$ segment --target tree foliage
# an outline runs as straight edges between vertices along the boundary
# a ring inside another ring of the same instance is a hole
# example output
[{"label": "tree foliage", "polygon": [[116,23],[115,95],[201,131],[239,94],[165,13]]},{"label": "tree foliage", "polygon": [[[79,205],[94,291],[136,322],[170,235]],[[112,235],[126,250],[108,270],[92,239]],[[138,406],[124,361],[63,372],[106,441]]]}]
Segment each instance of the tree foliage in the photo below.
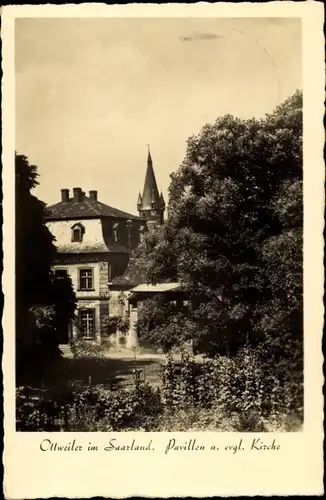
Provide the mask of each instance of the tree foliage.
[{"label": "tree foliage", "polygon": [[51,268],[56,254],[56,250],[53,237],[45,224],[44,215],[45,204],[30,192],[38,185],[37,167],[29,164],[28,160],[25,155],[16,154],[15,158],[16,202],[16,322],[17,355],[22,364],[33,356],[36,352],[38,347],[47,347],[49,352],[53,351],[58,343],[58,335],[61,329],[66,327],[73,315],[75,307],[75,297],[70,280],[56,280]]},{"label": "tree foliage", "polygon": [[[205,125],[199,134],[189,138],[185,159],[176,173],[172,174],[169,192],[168,220],[155,234],[149,234],[135,254],[136,264],[148,282],[171,280],[180,282],[190,298],[191,307],[185,312],[189,329],[198,348],[210,353],[218,352],[231,354],[247,341],[255,345],[262,340],[274,342],[283,353],[285,339],[300,340],[302,336],[302,233],[303,217],[302,194],[302,93],[296,92],[271,114],[260,120],[244,120],[228,115],[217,119],[214,123]],[[160,315],[157,324],[148,304],[139,317],[139,331],[141,336],[160,338],[165,326],[170,329],[171,319],[169,314],[166,321]]]}]

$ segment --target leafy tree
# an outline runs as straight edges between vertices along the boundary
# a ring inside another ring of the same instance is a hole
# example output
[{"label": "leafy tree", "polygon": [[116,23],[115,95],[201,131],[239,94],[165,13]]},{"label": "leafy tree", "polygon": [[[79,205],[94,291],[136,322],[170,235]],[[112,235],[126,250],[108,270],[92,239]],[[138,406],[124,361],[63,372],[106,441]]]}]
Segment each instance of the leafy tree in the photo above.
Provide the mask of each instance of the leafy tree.
[{"label": "leafy tree", "polygon": [[29,164],[28,160],[25,155],[16,154],[15,158],[16,180],[16,342],[18,363],[23,364],[33,360],[33,354],[39,356],[39,347],[53,352],[58,343],[58,333],[61,328],[66,328],[75,308],[75,297],[69,280],[59,281],[55,280],[51,267],[56,254],[53,236],[45,225],[44,212],[45,204],[30,192],[38,185],[37,167]]},{"label": "leafy tree", "polygon": [[[185,158],[177,172],[172,175],[169,191],[168,221],[154,234],[150,234],[135,252],[136,265],[147,281],[178,280],[186,290],[190,306],[184,312],[189,330],[178,338],[183,341],[186,336],[192,336],[196,347],[211,354],[217,352],[231,354],[247,341],[255,345],[268,337],[273,345],[273,337],[278,347],[285,342],[291,352],[290,343],[281,339],[297,339],[300,345],[302,331],[302,94],[297,92],[271,114],[260,120],[242,120],[229,115],[219,118],[212,124],[206,124],[198,135],[189,138]],[[156,323],[149,304],[140,313],[139,332],[143,337],[160,339],[165,326],[170,329],[171,317],[159,315]],[[284,353],[284,344],[278,351]]]}]

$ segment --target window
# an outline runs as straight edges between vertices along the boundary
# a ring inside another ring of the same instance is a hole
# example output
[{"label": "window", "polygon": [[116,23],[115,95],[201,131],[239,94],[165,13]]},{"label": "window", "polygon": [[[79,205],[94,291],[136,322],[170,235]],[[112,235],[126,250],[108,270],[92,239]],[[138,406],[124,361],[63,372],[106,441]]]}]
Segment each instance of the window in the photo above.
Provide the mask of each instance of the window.
[{"label": "window", "polygon": [[93,290],[93,269],[91,268],[86,268],[84,269],[80,269],[79,272],[79,290]]},{"label": "window", "polygon": [[80,310],[79,311],[79,320],[80,326],[81,336],[85,338],[92,338],[94,337],[95,325],[95,310],[93,309],[82,309]]},{"label": "window", "polygon": [[74,242],[81,242],[83,238],[84,232],[85,234],[85,229],[83,225],[79,223],[72,226],[71,230],[72,232],[71,241]]},{"label": "window", "polygon": [[118,242],[118,229],[119,223],[115,223],[114,225],[113,223],[113,238],[115,242]]},{"label": "window", "polygon": [[55,274],[55,278],[58,279],[62,279],[67,278],[68,274],[66,269],[55,269],[54,274]]}]

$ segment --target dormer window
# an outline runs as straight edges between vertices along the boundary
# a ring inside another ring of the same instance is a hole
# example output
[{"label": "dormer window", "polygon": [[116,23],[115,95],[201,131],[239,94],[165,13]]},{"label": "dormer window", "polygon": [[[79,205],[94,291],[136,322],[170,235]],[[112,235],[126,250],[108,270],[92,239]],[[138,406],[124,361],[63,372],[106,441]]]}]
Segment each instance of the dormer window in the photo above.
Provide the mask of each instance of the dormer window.
[{"label": "dormer window", "polygon": [[113,223],[113,236],[114,242],[118,242],[118,229],[119,223],[115,223],[114,225]]},{"label": "dormer window", "polygon": [[71,241],[74,242],[81,242],[83,238],[84,232],[85,234],[85,229],[83,225],[79,223],[76,224],[71,227]]}]

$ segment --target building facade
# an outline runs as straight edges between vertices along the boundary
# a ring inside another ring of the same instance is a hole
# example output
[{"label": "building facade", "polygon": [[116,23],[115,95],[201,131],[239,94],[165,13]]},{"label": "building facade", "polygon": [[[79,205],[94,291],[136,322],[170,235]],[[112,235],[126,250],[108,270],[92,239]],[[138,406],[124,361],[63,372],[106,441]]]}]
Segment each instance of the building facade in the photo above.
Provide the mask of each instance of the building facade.
[{"label": "building facade", "polygon": [[147,231],[163,221],[163,215],[165,207],[163,198],[158,193],[151,157],[149,151],[143,196],[147,204],[148,192],[152,191],[152,205],[137,205],[140,216],[133,215],[107,205],[99,201],[97,191],[89,191],[88,195],[80,188],[73,188],[72,193],[67,189],[62,189],[60,202],[46,208],[46,225],[54,237],[58,252],[53,267],[56,278],[67,276],[71,279],[77,301],[76,320],[70,330],[61,334],[61,343],[67,343],[71,337],[78,336],[85,339],[100,341],[105,333],[105,319],[109,316],[118,315],[123,316],[128,315],[128,289],[135,285],[126,286],[122,281],[120,287],[118,278],[123,276],[127,268],[132,251],[139,245]]}]

